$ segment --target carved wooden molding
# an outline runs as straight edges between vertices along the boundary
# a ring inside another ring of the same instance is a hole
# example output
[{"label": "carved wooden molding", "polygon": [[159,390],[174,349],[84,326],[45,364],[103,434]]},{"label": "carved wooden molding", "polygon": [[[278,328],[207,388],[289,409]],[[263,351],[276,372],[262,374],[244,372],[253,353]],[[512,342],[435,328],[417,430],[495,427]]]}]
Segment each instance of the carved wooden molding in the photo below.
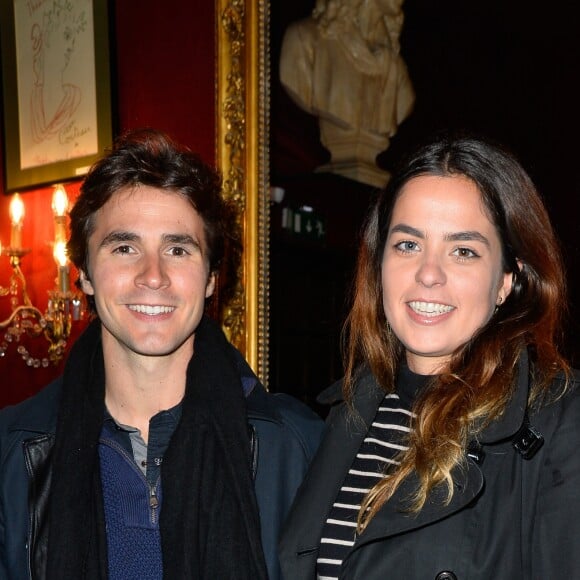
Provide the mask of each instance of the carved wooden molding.
[{"label": "carved wooden molding", "polygon": [[217,161],[224,178],[224,195],[236,205],[236,224],[241,230],[244,247],[237,284],[233,297],[223,310],[222,324],[231,341],[243,352],[251,366],[266,386],[268,377],[269,277],[269,103],[269,5],[267,0],[216,0],[217,30]]}]

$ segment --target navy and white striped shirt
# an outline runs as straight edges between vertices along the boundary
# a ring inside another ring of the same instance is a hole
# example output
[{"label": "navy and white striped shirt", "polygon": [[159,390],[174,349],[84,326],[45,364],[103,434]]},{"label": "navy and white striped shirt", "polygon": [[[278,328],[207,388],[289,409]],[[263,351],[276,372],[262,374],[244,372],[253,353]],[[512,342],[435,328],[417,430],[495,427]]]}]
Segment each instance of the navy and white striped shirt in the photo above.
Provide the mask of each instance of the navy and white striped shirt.
[{"label": "navy and white striped shirt", "polygon": [[362,501],[367,494],[385,475],[391,466],[397,466],[397,457],[407,449],[406,444],[408,437],[412,415],[410,411],[415,394],[426,382],[428,377],[413,374],[406,367],[401,370],[398,379],[398,393],[386,395],[378,409],[376,415],[346,476],[328,516],[323,529],[317,562],[317,580],[338,580],[342,563],[349,553],[355,541],[357,519]]}]

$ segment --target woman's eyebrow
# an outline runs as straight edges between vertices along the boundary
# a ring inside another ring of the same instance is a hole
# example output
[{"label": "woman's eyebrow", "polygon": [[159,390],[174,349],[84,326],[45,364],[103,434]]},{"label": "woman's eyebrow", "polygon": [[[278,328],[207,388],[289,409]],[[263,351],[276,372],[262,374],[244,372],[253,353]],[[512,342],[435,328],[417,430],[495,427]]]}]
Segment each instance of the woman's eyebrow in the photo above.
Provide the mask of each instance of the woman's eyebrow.
[{"label": "woman's eyebrow", "polygon": [[424,232],[418,229],[404,223],[400,223],[393,226],[390,230],[389,235],[395,233],[402,233],[414,236],[422,239],[426,238]]},{"label": "woman's eyebrow", "polygon": [[[444,239],[447,241],[477,241],[482,243],[489,247],[491,246],[488,238],[478,231],[467,230],[463,231],[450,233],[445,234]],[[397,233],[402,233],[425,240],[426,236],[423,231],[404,223],[400,223],[393,226],[390,230],[390,234]]]},{"label": "woman's eyebrow", "polygon": [[490,243],[487,237],[477,231],[461,231],[463,232],[450,233],[445,235],[445,239],[448,241],[478,241],[484,244],[489,248],[490,247]]}]

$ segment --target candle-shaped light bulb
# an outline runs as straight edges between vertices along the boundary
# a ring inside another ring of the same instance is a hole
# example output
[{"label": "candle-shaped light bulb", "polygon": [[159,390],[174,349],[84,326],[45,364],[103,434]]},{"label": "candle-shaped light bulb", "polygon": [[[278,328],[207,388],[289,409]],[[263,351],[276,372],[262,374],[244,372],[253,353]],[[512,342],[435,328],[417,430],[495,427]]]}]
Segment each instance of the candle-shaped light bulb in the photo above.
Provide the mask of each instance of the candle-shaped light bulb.
[{"label": "candle-shaped light bulb", "polygon": [[11,241],[10,243],[11,249],[20,250],[22,241],[21,242],[22,225],[25,212],[24,204],[19,194],[15,193],[9,207],[9,211],[11,223]]},{"label": "candle-shaped light bulb", "polygon": [[55,187],[52,199],[52,209],[55,216],[65,216],[67,211],[69,202],[67,194],[63,186],[59,185]]},{"label": "candle-shaped light bulb", "polygon": [[60,293],[66,293],[70,290],[68,259],[66,249],[66,241],[59,241],[54,244],[53,254],[58,267],[58,285]]},{"label": "candle-shaped light bulb", "polygon": [[55,244],[66,241],[66,213],[68,209],[69,202],[67,194],[63,186],[61,185],[57,185],[54,191],[52,199],[52,208],[54,216],[55,228]]}]

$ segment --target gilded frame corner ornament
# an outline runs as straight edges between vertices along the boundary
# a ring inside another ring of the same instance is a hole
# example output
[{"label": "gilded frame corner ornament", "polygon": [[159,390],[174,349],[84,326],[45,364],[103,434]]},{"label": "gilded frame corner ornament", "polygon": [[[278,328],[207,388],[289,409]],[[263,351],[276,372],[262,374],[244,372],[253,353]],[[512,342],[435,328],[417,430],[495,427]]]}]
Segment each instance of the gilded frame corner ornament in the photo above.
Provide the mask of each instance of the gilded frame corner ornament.
[{"label": "gilded frame corner ornament", "polygon": [[231,341],[242,351],[258,376],[266,386],[268,378],[269,278],[269,13],[269,0],[216,0],[217,42],[217,163],[223,175],[225,196],[235,204],[237,225],[242,235],[243,251],[237,285],[233,297],[223,310],[222,325]]}]

